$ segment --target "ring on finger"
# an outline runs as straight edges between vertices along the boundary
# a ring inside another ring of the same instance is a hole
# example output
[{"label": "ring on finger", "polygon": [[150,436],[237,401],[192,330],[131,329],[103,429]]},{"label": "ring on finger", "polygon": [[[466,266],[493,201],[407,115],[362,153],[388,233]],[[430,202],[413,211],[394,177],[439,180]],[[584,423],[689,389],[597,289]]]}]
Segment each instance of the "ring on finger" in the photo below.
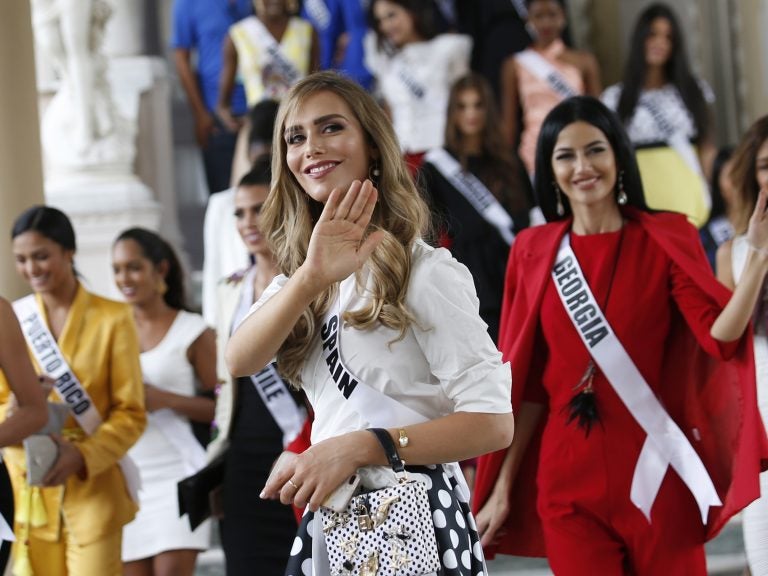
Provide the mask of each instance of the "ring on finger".
[{"label": "ring on finger", "polygon": [[288,479],[287,482],[289,484],[297,491],[299,490],[299,485],[296,484],[292,479]]}]

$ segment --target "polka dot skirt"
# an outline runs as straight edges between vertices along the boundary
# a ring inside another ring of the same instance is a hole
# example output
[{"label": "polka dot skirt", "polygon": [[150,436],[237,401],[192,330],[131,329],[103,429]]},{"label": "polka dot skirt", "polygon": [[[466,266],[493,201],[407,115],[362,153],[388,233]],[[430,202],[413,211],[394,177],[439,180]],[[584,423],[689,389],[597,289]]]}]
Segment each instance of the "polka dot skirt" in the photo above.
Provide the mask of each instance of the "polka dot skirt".
[{"label": "polka dot skirt", "polygon": [[[485,576],[487,571],[476,525],[468,503],[460,498],[456,480],[448,475],[442,466],[408,466],[407,471],[425,475],[441,565],[440,576]],[[320,568],[317,575],[313,570],[312,547],[312,534],[315,514],[308,511],[303,518],[291,551],[286,570],[286,576],[322,576],[335,573],[328,567]]]}]

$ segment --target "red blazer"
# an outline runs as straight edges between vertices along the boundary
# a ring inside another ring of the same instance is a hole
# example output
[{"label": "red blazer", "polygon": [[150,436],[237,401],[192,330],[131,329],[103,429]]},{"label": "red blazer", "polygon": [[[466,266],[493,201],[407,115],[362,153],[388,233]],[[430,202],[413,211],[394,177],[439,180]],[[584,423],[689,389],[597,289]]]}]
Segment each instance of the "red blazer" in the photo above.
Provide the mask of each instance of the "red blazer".
[{"label": "red blazer", "polygon": [[[714,538],[730,517],[760,495],[758,474],[768,467],[768,442],[757,405],[751,328],[746,331],[732,359],[724,363],[712,358],[703,351],[682,316],[673,320],[670,337],[664,348],[664,373],[668,375],[668,383],[661,392],[661,401],[700,455],[715,485],[724,506],[710,509],[707,525],[707,539]],[[533,348],[542,299],[561,239],[570,228],[571,220],[526,229],[516,238],[508,264],[498,346],[506,359],[511,361],[513,378],[512,403],[514,411],[519,408],[530,373],[532,360],[536,352]],[[655,242],[722,308],[732,294],[713,277],[696,230],[681,215],[669,213],[650,214],[633,208],[623,208],[624,216],[638,222]],[[485,549],[489,559],[497,553],[527,556],[545,556],[544,538],[536,509],[536,479],[540,438],[544,423],[543,418],[540,428],[531,440],[510,497],[510,514],[503,528],[506,532],[500,543]],[[475,511],[479,510],[490,495],[506,452],[502,450],[482,457],[479,462],[473,499]],[[690,432],[697,428],[701,439],[696,441]]]}]

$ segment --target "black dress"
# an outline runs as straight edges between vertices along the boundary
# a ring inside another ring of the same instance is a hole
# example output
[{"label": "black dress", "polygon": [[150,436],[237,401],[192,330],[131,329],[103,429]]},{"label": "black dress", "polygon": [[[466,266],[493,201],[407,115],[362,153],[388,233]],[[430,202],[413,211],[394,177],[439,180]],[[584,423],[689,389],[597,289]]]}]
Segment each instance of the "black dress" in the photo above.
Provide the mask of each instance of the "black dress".
[{"label": "black dress", "polygon": [[[426,162],[422,167],[421,182],[431,206],[435,227],[447,241],[446,245],[457,260],[465,265],[473,276],[480,307],[480,315],[488,326],[488,333],[497,342],[506,265],[510,248],[495,227],[482,217],[468,201],[432,164]],[[530,224],[527,208],[514,213],[504,206],[512,217],[515,235]],[[482,173],[482,160],[478,157],[469,157],[468,162],[469,171],[476,175]],[[527,178],[519,180],[527,187]]]},{"label": "black dress", "polygon": [[260,499],[259,495],[264,486],[273,462],[282,450],[282,432],[265,406],[250,378],[238,378],[236,382],[237,388],[237,402],[231,432],[223,488],[223,507],[224,517],[220,523],[222,544],[226,559],[226,572],[228,576],[251,576],[257,573],[261,576],[282,575],[297,531],[297,524],[291,507],[282,504],[278,501]]}]

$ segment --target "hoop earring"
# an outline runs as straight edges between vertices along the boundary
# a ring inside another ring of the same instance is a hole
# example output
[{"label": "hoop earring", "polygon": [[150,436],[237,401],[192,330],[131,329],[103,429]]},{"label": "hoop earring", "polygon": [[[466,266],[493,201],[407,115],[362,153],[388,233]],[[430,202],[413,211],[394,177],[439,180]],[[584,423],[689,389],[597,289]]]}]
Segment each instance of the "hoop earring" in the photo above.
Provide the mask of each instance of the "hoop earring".
[{"label": "hoop earring", "polygon": [[381,174],[381,170],[380,170],[378,161],[372,160],[369,166],[368,177],[373,183],[377,183],[379,178]]},{"label": "hoop earring", "polygon": [[618,188],[617,201],[619,205],[626,205],[628,201],[628,197],[625,191],[623,182],[623,178],[624,170],[620,170],[618,177]]},{"label": "hoop earring", "polygon": [[565,210],[564,205],[562,199],[561,191],[557,184],[553,181],[552,185],[553,185],[556,195],[556,211],[557,215],[561,217],[565,215]]}]

